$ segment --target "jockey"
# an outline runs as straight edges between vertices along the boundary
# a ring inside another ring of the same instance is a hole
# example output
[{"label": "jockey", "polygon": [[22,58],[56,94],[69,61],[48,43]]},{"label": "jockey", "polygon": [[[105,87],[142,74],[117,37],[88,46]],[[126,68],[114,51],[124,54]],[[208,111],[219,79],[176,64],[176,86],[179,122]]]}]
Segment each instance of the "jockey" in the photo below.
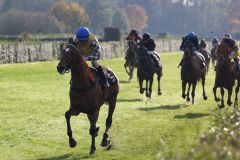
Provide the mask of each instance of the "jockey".
[{"label": "jockey", "polygon": [[[208,50],[207,51],[207,47],[206,40],[205,39],[201,39],[199,46],[200,47],[199,50],[200,53],[204,54],[209,58],[210,58],[210,54]],[[205,58],[206,58],[206,57],[205,56]]]},{"label": "jockey", "polygon": [[215,48],[216,48],[218,43],[219,43],[219,40],[216,38],[215,37],[212,41],[212,47]]},{"label": "jockey", "polygon": [[159,68],[161,67],[160,60],[160,58],[157,52],[155,52],[155,48],[156,46],[155,42],[151,37],[149,33],[144,33],[143,36],[143,38],[140,43],[146,48],[148,53],[155,63],[156,67]]},{"label": "jockey", "polygon": [[132,43],[136,45],[141,41],[141,37],[139,36],[137,31],[133,29],[132,31],[131,29],[131,31],[125,40],[127,45],[130,46]]},{"label": "jockey", "polygon": [[238,65],[238,71],[240,70],[239,57],[240,57],[239,46],[236,40],[232,38],[233,37],[229,34],[225,34],[225,35],[221,43],[227,43],[228,45],[232,50],[230,56]]},{"label": "jockey", "polygon": [[[195,32],[189,32],[186,36],[182,38],[182,42],[180,48],[181,52],[182,51],[186,51],[185,50],[184,42],[187,40],[189,40],[193,44],[191,49],[192,53],[196,55],[196,57],[197,57],[202,61],[202,65],[205,66],[205,60],[204,56],[200,53],[197,51],[200,49],[199,45],[199,41],[197,36],[196,36]],[[179,65],[180,66],[182,66],[185,59],[185,52],[184,53],[184,55]]]},{"label": "jockey", "polygon": [[100,58],[100,45],[97,39],[94,35],[95,34],[90,33],[89,29],[86,27],[79,27],[76,32],[76,37],[77,47],[81,54],[82,54],[85,61],[91,61],[92,65],[97,71],[100,77],[103,81],[104,85],[104,87],[109,87],[109,82],[108,84],[107,78],[103,71],[102,67],[99,65],[98,61]]}]

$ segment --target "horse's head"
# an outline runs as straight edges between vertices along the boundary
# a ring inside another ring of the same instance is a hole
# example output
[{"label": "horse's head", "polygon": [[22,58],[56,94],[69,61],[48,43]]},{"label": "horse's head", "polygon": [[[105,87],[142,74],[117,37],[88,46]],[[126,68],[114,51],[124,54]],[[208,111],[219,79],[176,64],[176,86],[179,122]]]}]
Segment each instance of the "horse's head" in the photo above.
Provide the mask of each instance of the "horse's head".
[{"label": "horse's head", "polygon": [[217,48],[217,52],[216,53],[218,57],[218,60],[221,61],[226,60],[230,60],[230,55],[232,50],[230,46],[226,43],[224,42],[220,42],[222,43],[218,44]]},{"label": "horse's head", "polygon": [[137,51],[137,55],[138,59],[141,59],[147,56],[147,48],[145,47],[144,46],[142,43],[139,43]]},{"label": "horse's head", "polygon": [[187,55],[191,55],[192,53],[192,49],[194,46],[194,45],[191,41],[191,40],[185,38],[183,41],[183,45],[185,54]]},{"label": "horse's head", "polygon": [[61,74],[63,75],[63,74],[67,72],[68,73],[70,69],[77,67],[79,65],[79,61],[81,57],[81,55],[78,50],[77,47],[76,43],[74,42],[72,38],[70,38],[68,42],[67,46],[63,51],[60,58],[60,61],[57,67],[57,71]]}]

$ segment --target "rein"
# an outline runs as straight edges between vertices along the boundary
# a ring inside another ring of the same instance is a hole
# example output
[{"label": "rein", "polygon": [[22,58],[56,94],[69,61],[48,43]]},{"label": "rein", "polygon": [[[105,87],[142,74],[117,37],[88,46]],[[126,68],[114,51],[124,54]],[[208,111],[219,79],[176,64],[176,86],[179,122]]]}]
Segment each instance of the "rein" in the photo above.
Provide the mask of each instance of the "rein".
[{"label": "rein", "polygon": [[[74,87],[71,82],[70,85],[70,91],[85,92],[94,88],[95,88],[97,83],[99,79],[98,78],[93,82],[91,81],[92,85],[91,85],[88,87],[82,88],[78,87]],[[77,47],[73,44],[69,44],[66,46],[72,48],[78,52],[79,52]],[[75,69],[79,67],[80,67],[80,65],[72,66],[72,64],[70,69]],[[65,72],[67,72],[67,73],[71,71],[69,70]],[[86,71],[89,72],[89,71],[90,70]],[[87,65],[86,67],[88,67]],[[91,79],[91,77],[89,78]]]}]

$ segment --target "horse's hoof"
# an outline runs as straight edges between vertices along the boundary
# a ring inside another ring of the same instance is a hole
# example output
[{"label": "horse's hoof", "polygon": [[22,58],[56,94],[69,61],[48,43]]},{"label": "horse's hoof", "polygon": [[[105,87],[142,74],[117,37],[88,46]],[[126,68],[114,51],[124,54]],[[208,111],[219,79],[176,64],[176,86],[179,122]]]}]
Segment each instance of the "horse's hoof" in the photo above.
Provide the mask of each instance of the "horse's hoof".
[{"label": "horse's hoof", "polygon": [[110,140],[103,138],[101,143],[101,147],[108,147],[110,144]]},{"label": "horse's hoof", "polygon": [[225,107],[224,104],[222,104],[217,106],[221,109]]},{"label": "horse's hoof", "polygon": [[144,90],[142,89],[140,89],[140,94],[143,94],[144,92]]},{"label": "horse's hoof", "polygon": [[190,102],[191,98],[190,100],[190,97],[187,97],[187,102]]},{"label": "horse's hoof", "polygon": [[70,140],[69,138],[69,146],[72,148],[76,147],[77,143],[72,137]]},{"label": "horse's hoof", "polygon": [[95,154],[96,148],[95,147],[91,147],[89,155],[90,154],[91,155]]},{"label": "horse's hoof", "polygon": [[184,94],[182,94],[182,98],[185,99],[186,97],[186,95]]},{"label": "horse's hoof", "polygon": [[207,96],[203,96],[203,99],[206,100],[207,100],[208,97]]},{"label": "horse's hoof", "polygon": [[237,108],[238,108],[238,102],[236,100],[234,103],[234,107]]},{"label": "horse's hoof", "polygon": [[160,91],[159,90],[158,95],[162,95],[162,92]]},{"label": "horse's hoof", "polygon": [[228,106],[231,106],[232,104],[232,102],[231,101],[227,101]]},{"label": "horse's hoof", "polygon": [[219,98],[215,98],[215,101],[218,102],[221,100]]}]

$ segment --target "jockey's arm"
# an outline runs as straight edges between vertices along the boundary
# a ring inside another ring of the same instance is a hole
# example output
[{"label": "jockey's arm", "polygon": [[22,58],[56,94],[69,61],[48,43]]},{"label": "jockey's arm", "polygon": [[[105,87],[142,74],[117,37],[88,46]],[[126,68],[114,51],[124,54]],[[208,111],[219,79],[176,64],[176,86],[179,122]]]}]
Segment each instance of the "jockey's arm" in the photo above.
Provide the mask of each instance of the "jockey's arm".
[{"label": "jockey's arm", "polygon": [[100,58],[100,45],[96,37],[94,35],[91,43],[92,49],[93,47],[93,52],[91,56],[89,56],[89,59],[94,60],[99,60]]},{"label": "jockey's arm", "polygon": [[237,42],[236,41],[233,45],[232,52],[234,53],[231,54],[231,58],[235,59],[240,57],[240,55],[239,46]]}]

